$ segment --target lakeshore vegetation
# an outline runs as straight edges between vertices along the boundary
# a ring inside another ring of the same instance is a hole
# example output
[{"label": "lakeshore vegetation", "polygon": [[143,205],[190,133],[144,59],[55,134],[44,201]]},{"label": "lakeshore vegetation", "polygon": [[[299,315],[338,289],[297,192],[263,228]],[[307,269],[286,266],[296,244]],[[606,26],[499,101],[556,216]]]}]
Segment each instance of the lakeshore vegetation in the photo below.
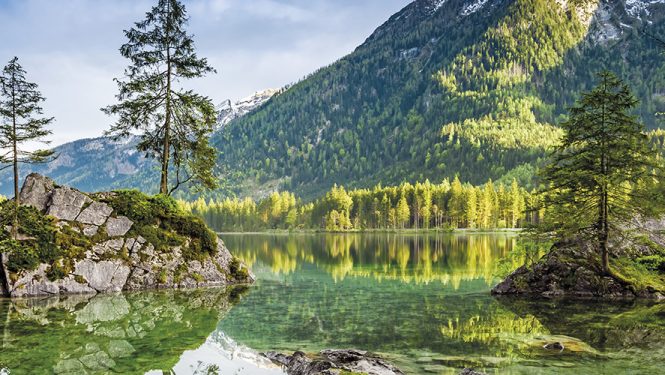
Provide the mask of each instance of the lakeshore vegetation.
[{"label": "lakeshore vegetation", "polygon": [[398,186],[385,187],[378,185],[372,188],[347,190],[342,186],[335,186],[321,198],[313,202],[303,203],[292,192],[275,192],[260,200],[232,198],[217,200],[200,198],[194,202],[180,201],[183,208],[203,218],[216,231],[246,231],[310,229],[338,231],[385,229],[395,230],[412,229],[438,229],[451,230],[460,228],[481,229],[508,228],[520,228],[540,220],[542,213],[538,195],[519,186],[515,179],[507,186],[501,183],[496,184],[491,181],[479,186],[463,183],[457,177],[450,181],[446,178],[440,184],[434,184],[427,180],[421,183],[403,183]]}]

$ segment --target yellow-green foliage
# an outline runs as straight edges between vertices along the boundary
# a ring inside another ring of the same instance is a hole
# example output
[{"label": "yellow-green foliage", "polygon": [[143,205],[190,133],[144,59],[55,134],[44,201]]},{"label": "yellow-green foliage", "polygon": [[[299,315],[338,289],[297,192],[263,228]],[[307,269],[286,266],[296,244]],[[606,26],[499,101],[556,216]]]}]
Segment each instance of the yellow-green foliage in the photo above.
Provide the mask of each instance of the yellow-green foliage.
[{"label": "yellow-green foliage", "polygon": [[247,231],[271,229],[290,229],[307,228],[340,231],[374,229],[437,229],[470,228],[488,229],[499,228],[518,228],[539,217],[539,197],[520,186],[515,178],[508,183],[490,181],[481,186],[465,185],[456,177],[452,182],[446,179],[437,185],[429,181],[385,187],[378,185],[370,189],[346,189],[340,186],[335,186],[321,198],[311,203],[297,202],[291,192],[277,193],[257,202],[250,199],[226,199],[222,201],[207,201],[200,199],[191,203],[181,202],[181,207],[203,218],[214,229],[220,231]]},{"label": "yellow-green foliage", "polygon": [[653,270],[653,264],[658,264],[657,267],[661,267],[663,263],[662,257],[656,262],[650,262],[643,258],[636,260],[625,258],[619,258],[610,263],[614,273],[635,287],[639,291],[650,289],[654,289],[662,293],[665,292],[665,272],[657,268]]}]

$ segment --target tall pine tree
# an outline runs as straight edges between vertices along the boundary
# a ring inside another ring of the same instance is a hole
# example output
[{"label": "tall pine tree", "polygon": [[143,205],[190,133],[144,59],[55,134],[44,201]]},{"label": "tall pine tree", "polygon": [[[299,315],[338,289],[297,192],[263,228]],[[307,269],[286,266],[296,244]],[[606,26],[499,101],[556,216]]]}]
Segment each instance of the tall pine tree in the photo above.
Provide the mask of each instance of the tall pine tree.
[{"label": "tall pine tree", "polygon": [[[148,156],[158,159],[161,165],[160,194],[170,194],[182,184],[196,183],[197,187],[214,188],[217,184],[213,174],[216,158],[216,150],[209,145],[209,137],[216,121],[216,112],[210,99],[178,86],[181,80],[201,77],[215,71],[204,58],[199,58],[195,51],[193,39],[185,30],[188,20],[185,6],[179,0],[158,0],[158,4],[147,13],[145,20],[135,23],[134,27],[124,33],[129,41],[120,48],[121,55],[130,60],[131,64],[125,71],[125,80],[116,80],[119,90],[117,97],[119,103],[102,109],[106,114],[118,116],[118,120],[107,133],[117,138],[129,137],[136,131],[142,132],[138,148]],[[174,181],[169,181],[169,173],[172,169],[176,175]]]},{"label": "tall pine tree", "polygon": [[591,92],[585,93],[571,110],[569,120],[561,124],[565,132],[561,144],[556,150],[549,165],[544,168],[542,174],[548,187],[546,199],[551,210],[548,214],[548,221],[564,236],[583,236],[595,241],[600,252],[602,267],[606,273],[610,273],[608,242],[611,231],[619,231],[626,222],[641,214],[654,214],[646,210],[654,208],[653,203],[644,204],[647,189],[639,188],[654,181],[653,171],[658,167],[655,161],[655,153],[650,149],[647,137],[644,133],[644,127],[631,112],[639,104],[626,84],[610,72],[604,71],[598,75],[600,82]]},{"label": "tall pine tree", "polygon": [[4,152],[0,157],[0,162],[4,168],[13,168],[14,204],[14,224],[12,228],[12,236],[16,238],[20,224],[18,212],[20,204],[19,183],[19,165],[41,163],[51,160],[54,154],[52,150],[41,150],[31,151],[24,147],[28,143],[39,142],[49,144],[44,138],[52,133],[47,127],[54,118],[42,117],[43,111],[41,104],[45,99],[39,91],[37,84],[28,82],[26,78],[26,72],[18,62],[18,58],[14,57],[4,68],[0,77],[0,149]]}]

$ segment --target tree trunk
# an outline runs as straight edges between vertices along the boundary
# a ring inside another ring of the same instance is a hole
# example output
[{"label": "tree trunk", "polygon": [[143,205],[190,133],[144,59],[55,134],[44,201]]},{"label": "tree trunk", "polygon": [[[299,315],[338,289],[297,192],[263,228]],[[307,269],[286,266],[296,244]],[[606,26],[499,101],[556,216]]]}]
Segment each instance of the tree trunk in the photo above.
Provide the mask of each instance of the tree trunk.
[{"label": "tree trunk", "polygon": [[[171,114],[171,75],[172,71],[171,62],[170,47],[168,44],[169,35],[168,34],[169,29],[168,20],[167,21],[166,30],[167,46],[166,50],[167,66],[167,84],[165,106],[166,106],[165,113],[164,136],[162,156],[160,190],[160,194],[169,195],[168,182],[168,173],[170,154],[170,136]],[[170,5],[168,11],[170,14]]]},{"label": "tree trunk", "polygon": [[12,238],[16,240],[18,237],[18,228],[19,226],[18,213],[20,205],[19,188],[18,160],[17,139],[16,106],[15,79],[14,73],[12,73],[12,142],[13,150],[12,148],[13,155],[14,201],[14,215],[12,228],[11,232]]},{"label": "tree trunk", "polygon": [[4,253],[0,253],[0,297],[5,297],[9,296],[10,290],[9,281],[7,273],[5,272],[6,268],[5,267],[6,257]]},{"label": "tree trunk", "polygon": [[608,213],[608,196],[606,188],[603,194],[603,208],[602,206],[603,214],[603,219],[601,231],[601,238],[600,242],[601,248],[601,261],[603,272],[606,274],[610,274],[609,256],[608,245],[609,234]]}]

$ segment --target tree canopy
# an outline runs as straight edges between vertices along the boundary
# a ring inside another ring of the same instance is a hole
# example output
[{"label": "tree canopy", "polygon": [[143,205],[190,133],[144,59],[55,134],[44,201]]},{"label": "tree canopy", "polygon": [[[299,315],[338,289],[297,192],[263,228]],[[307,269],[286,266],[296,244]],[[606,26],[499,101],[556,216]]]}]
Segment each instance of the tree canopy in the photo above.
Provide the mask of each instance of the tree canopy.
[{"label": "tree canopy", "polygon": [[586,92],[570,111],[570,119],[560,124],[564,132],[561,144],[556,149],[547,165],[542,171],[543,180],[546,185],[546,203],[550,209],[547,216],[549,223],[562,237],[583,236],[594,239],[600,250],[604,271],[609,272],[608,240],[611,231],[621,231],[628,222],[641,215],[650,215],[663,210],[662,202],[653,194],[660,165],[656,157],[657,152],[651,148],[644,126],[632,112],[639,103],[626,84],[611,72],[604,71],[598,74],[599,83],[593,90]]},{"label": "tree canopy", "polygon": [[[135,23],[134,27],[124,32],[128,41],[120,49],[121,55],[130,60],[131,65],[125,69],[125,80],[116,79],[119,90],[117,97],[119,103],[102,109],[106,114],[118,116],[118,120],[107,133],[117,138],[129,137],[137,131],[141,133],[137,149],[160,161],[160,194],[170,194],[183,184],[195,181],[199,187],[213,188],[218,185],[213,173],[217,153],[208,143],[216,121],[216,112],[214,106],[209,98],[178,86],[181,81],[204,76],[215,71],[205,59],[197,57],[192,36],[186,33],[188,19],[185,7],[179,0],[159,0],[143,21]],[[174,171],[175,178],[169,179],[170,170]]]}]

